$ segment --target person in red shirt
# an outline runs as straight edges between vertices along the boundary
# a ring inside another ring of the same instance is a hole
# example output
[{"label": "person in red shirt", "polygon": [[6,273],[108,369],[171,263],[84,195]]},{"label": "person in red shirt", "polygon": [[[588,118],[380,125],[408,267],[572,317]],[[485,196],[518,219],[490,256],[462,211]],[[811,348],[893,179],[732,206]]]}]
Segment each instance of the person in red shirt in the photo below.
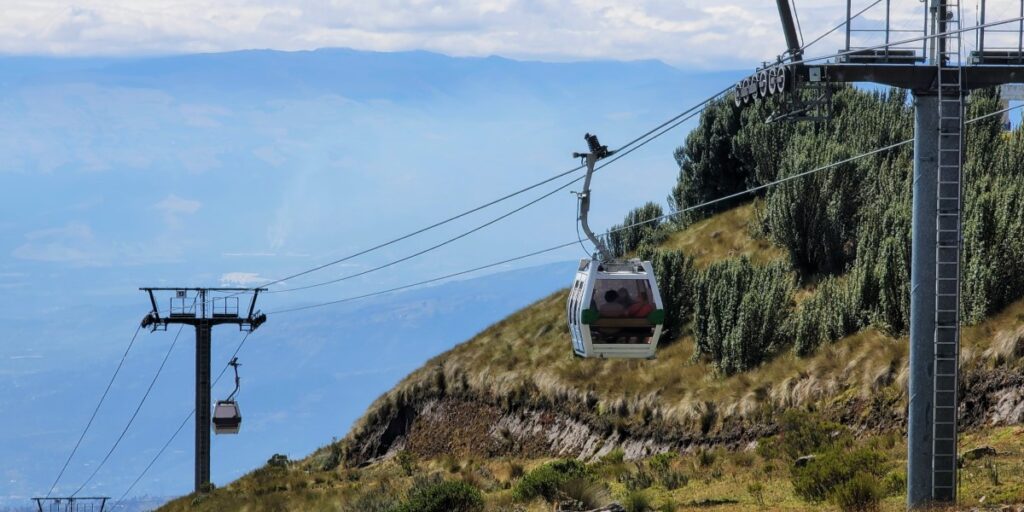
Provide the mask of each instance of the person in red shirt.
[{"label": "person in red shirt", "polygon": [[635,318],[645,318],[655,309],[654,305],[650,302],[646,292],[640,292],[639,295],[638,300],[628,307],[626,311],[627,316]]}]

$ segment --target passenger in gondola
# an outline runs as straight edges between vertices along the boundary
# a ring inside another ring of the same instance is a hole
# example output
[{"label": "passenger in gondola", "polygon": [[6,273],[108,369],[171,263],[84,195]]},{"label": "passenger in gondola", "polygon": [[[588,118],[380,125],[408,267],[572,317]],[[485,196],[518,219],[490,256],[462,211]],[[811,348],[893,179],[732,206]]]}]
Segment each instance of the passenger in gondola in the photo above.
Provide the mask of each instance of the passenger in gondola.
[{"label": "passenger in gondola", "polygon": [[617,302],[624,307],[623,308],[627,310],[634,302],[628,291],[626,287],[621,287],[617,289],[618,298]]},{"label": "passenger in gondola", "polygon": [[623,316],[626,311],[626,307],[621,303],[619,293],[615,290],[608,290],[604,295],[604,303],[599,306],[598,311],[601,318],[618,318]]},{"label": "passenger in gondola", "polygon": [[[624,316],[626,312],[625,307],[621,303],[619,294],[615,289],[610,289],[605,292],[603,296],[604,302],[597,307],[600,318],[620,318]],[[619,338],[621,332],[620,328],[604,326],[593,331],[595,338],[603,343],[619,343],[623,342]]]},{"label": "passenger in gondola", "polygon": [[626,315],[633,318],[646,318],[655,309],[654,305],[650,302],[649,298],[646,292],[640,291],[638,300],[632,303],[626,310]]}]

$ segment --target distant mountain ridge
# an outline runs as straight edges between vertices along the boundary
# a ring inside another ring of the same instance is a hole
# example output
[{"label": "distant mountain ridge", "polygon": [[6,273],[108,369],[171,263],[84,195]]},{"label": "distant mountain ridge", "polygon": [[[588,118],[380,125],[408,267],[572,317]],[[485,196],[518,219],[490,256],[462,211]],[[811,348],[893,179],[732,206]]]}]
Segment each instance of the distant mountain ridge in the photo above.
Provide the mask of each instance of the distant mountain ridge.
[{"label": "distant mountain ridge", "polygon": [[[326,48],[309,51],[246,50],[233,52],[140,58],[109,58],[61,59],[14,57],[0,57],[0,84],[38,85],[61,82],[71,76],[100,84],[158,88],[170,86],[187,90],[214,82],[244,96],[266,90],[304,95],[329,92],[358,100],[420,98],[426,95],[447,95],[473,83],[487,83],[497,91],[526,92],[546,84],[585,83],[598,86],[614,74],[614,88],[618,90],[625,86],[642,91],[645,86],[679,80],[682,76],[715,76],[710,72],[687,73],[656,60],[561,62],[520,61],[496,56],[456,58],[428,51],[374,52],[341,48]],[[545,92],[560,94],[574,93],[555,86]],[[721,72],[721,76],[733,76],[733,72]]]}]

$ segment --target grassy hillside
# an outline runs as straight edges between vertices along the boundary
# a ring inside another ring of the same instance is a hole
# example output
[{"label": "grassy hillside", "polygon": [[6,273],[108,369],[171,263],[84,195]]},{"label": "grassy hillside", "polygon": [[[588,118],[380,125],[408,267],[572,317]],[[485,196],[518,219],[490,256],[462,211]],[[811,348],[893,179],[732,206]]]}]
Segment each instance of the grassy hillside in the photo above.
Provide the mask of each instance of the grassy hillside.
[{"label": "grassy hillside", "polygon": [[[795,497],[786,456],[757,453],[758,440],[777,437],[782,412],[791,408],[813,410],[818,417],[848,425],[856,446],[871,446],[884,456],[884,476],[898,480],[905,460],[902,428],[906,383],[906,341],[871,327],[823,347],[807,358],[786,350],[754,370],[724,376],[710,361],[694,356],[694,342],[689,334],[665,344],[654,361],[585,360],[572,357],[563,317],[564,291],[533,304],[424,365],[375,402],[347,437],[298,462],[264,467],[204,498],[183,497],[164,510],[385,510],[427,477],[470,482],[481,491],[488,510],[550,510],[543,498],[515,501],[513,494],[524,473],[555,456],[583,457],[597,482],[579,492],[597,501],[647,500],[654,508],[667,505],[758,510],[763,503],[777,509],[816,510],[822,505]],[[1020,421],[1017,400],[1024,396],[1024,329],[1024,300],[964,331],[965,380],[976,390],[966,423],[974,428],[961,444],[963,448],[992,444],[1001,455],[977,464],[964,479],[964,496],[992,503],[1024,500],[1024,428],[1009,426]],[[668,237],[663,244],[694,254],[701,266],[730,255],[747,254],[754,262],[769,263],[785,257],[781,252],[750,235],[757,208],[749,203],[697,223]],[[679,452],[662,471],[676,476],[671,485],[631,481],[651,472],[652,455]],[[884,502],[886,509],[900,509],[903,501],[896,489]],[[814,297],[816,289],[811,284],[795,291],[794,296]]]}]

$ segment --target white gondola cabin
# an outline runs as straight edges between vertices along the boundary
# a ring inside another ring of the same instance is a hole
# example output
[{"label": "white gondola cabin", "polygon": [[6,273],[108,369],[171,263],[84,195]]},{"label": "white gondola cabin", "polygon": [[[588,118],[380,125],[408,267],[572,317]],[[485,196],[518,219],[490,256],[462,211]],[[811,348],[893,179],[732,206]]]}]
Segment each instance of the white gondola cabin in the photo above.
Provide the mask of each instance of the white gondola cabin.
[{"label": "white gondola cabin", "polygon": [[583,357],[616,358],[654,358],[658,341],[661,335],[665,315],[661,298],[650,262],[637,260],[604,262],[587,259],[582,259],[568,298],[567,310],[574,354]]},{"label": "white gondola cabin", "polygon": [[235,434],[239,433],[242,419],[238,405],[234,400],[218,400],[215,406],[212,421],[215,434]]}]

